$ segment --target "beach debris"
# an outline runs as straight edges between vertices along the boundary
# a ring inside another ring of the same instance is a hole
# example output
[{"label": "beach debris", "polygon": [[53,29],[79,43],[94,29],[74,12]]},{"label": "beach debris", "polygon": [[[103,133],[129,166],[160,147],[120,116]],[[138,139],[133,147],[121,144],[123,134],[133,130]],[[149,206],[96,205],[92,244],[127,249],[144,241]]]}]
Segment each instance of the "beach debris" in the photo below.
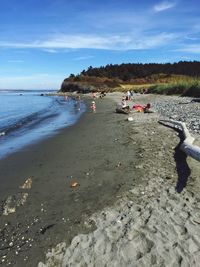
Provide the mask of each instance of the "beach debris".
[{"label": "beach debris", "polygon": [[175,178],[174,177],[174,175],[167,175],[165,178],[168,180]]},{"label": "beach debris", "polygon": [[70,185],[70,187],[74,188],[75,187],[79,186],[79,183],[75,181],[72,181]]},{"label": "beach debris", "polygon": [[116,108],[116,113],[125,114],[129,114],[130,112],[130,108],[128,107],[125,108],[119,107]]},{"label": "beach debris", "polygon": [[43,234],[48,230],[54,226],[56,224],[51,224],[46,226],[45,226],[41,228],[40,229],[40,233]]},{"label": "beach debris", "polygon": [[8,215],[12,213],[16,212],[16,208],[20,206],[24,205],[24,204],[26,201],[28,197],[28,193],[18,193],[18,194],[11,196],[10,196],[4,201],[3,206],[3,215]]},{"label": "beach debris", "polygon": [[200,219],[199,221],[195,220],[193,220],[194,223],[199,224],[200,224]]},{"label": "beach debris", "polygon": [[200,161],[200,147],[196,145],[193,144],[193,143],[195,139],[193,136],[191,136],[189,131],[186,126],[186,123],[182,122],[183,121],[167,120],[159,120],[159,123],[163,124],[164,126],[168,126],[172,125],[172,127],[177,128],[182,131],[184,138],[184,140],[180,146],[180,149],[189,156],[197,160],[198,161]]},{"label": "beach debris", "polygon": [[62,218],[62,220],[65,224],[67,222],[65,218]]},{"label": "beach debris", "polygon": [[135,169],[143,169],[145,167],[142,165],[135,165]]},{"label": "beach debris", "polygon": [[128,121],[133,121],[133,117],[128,117]]},{"label": "beach debris", "polygon": [[30,176],[20,188],[25,189],[31,189],[32,185],[32,179]]},{"label": "beach debris", "polygon": [[122,164],[121,162],[117,162],[119,163],[115,166],[119,168]]}]

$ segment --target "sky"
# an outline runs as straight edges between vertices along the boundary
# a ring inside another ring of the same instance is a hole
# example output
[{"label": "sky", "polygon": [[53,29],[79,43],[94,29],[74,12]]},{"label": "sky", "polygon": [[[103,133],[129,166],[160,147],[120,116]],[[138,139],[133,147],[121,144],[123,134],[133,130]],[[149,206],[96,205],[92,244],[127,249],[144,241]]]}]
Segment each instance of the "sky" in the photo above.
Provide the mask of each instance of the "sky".
[{"label": "sky", "polygon": [[110,64],[133,63],[147,63],[152,62],[159,63],[200,60],[200,0],[172,0],[166,1],[150,0],[52,0],[0,0],[0,89],[59,89],[64,78],[68,77],[71,73],[78,74],[89,66],[98,67]]}]

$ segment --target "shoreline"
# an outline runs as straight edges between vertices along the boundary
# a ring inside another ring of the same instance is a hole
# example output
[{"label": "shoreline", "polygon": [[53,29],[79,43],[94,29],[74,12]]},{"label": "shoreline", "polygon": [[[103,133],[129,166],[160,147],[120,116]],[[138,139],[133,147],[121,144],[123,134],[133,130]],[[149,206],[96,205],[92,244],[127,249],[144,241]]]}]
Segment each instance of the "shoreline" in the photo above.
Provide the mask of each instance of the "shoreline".
[{"label": "shoreline", "polygon": [[[1,222],[0,227],[3,241],[1,245],[0,258],[7,267],[10,262],[12,266],[36,266],[39,260],[44,260],[46,251],[65,239],[69,245],[74,236],[79,232],[87,232],[94,228],[94,224],[88,225],[84,224],[86,218],[92,215],[94,212],[112,204],[121,196],[121,192],[126,191],[132,182],[130,173],[128,182],[127,177],[123,177],[124,167],[120,168],[116,167],[120,161],[124,164],[122,158],[127,148],[122,149],[118,144],[126,141],[127,135],[123,130],[124,123],[124,118],[115,113],[115,103],[107,99],[98,99],[96,102],[97,106],[97,110],[95,114],[88,109],[79,122],[54,136],[40,143],[29,147],[25,150],[14,154],[0,161],[1,203],[5,203],[5,199],[11,196],[17,198],[19,194],[27,193],[28,196],[25,203],[16,208],[16,212],[6,215],[1,215]],[[31,189],[24,189],[20,188],[28,178],[32,178],[32,185]],[[70,188],[71,180],[76,180],[81,185],[76,188]],[[129,161],[133,162],[132,151],[129,156]],[[66,233],[64,229],[68,229]]]},{"label": "shoreline", "polygon": [[[1,177],[11,178],[4,187],[4,191],[12,195],[18,192],[28,192],[28,197],[26,203],[18,208],[15,213],[5,216],[1,216],[1,231],[8,235],[4,246],[13,242],[9,249],[2,251],[8,254],[0,256],[6,267],[10,261],[13,266],[37,266],[38,262],[46,262],[46,266],[60,266],[64,262],[74,267],[75,262],[84,265],[97,266],[105,260],[108,265],[116,263],[116,266],[127,266],[129,260],[136,262],[150,264],[145,257],[154,252],[152,258],[163,257],[153,250],[159,240],[157,235],[162,229],[164,220],[167,220],[166,236],[175,237],[171,219],[175,213],[181,212],[181,216],[195,208],[199,208],[195,199],[200,187],[198,180],[199,167],[193,159],[188,159],[192,172],[188,178],[187,185],[182,194],[177,194],[174,189],[179,179],[176,169],[178,165],[174,157],[174,151],[179,141],[176,131],[157,124],[158,114],[145,114],[141,113],[133,114],[134,122],[127,122],[127,115],[115,113],[116,102],[121,98],[121,94],[114,93],[101,100],[97,99],[97,112],[93,113],[89,110],[84,114],[79,122],[56,136],[36,146],[31,147],[31,151],[24,151],[11,157],[4,162],[0,161]],[[29,176],[33,182],[31,189],[23,190],[19,188]],[[148,231],[148,227],[153,227],[153,221],[158,229],[152,236]],[[70,187],[71,179],[75,179],[80,185],[74,189]],[[139,96],[134,100],[146,102],[149,97]],[[105,252],[104,247],[111,248],[115,243],[118,249]],[[132,232],[137,233],[138,240],[128,237]],[[183,225],[190,222],[191,216],[185,217]],[[172,252],[168,247],[168,241],[164,239],[171,256]],[[127,248],[129,238],[132,247]],[[146,248],[142,250],[141,245],[143,241]],[[188,205],[179,206],[179,201]],[[180,233],[177,225],[176,229],[178,237]],[[146,235],[147,239],[141,239],[141,235]],[[137,246],[141,250],[134,254]],[[185,234],[182,241],[186,240],[187,234]],[[189,245],[193,247],[193,238]],[[89,252],[93,248],[94,256]],[[162,202],[166,209],[161,209]],[[46,260],[44,255],[49,251]],[[166,250],[161,243],[161,249]],[[155,220],[162,218],[160,222]],[[116,237],[115,232],[120,233]],[[123,251],[116,255],[117,251]],[[128,254],[124,255],[126,249]],[[12,183],[12,188],[8,186]]]}]

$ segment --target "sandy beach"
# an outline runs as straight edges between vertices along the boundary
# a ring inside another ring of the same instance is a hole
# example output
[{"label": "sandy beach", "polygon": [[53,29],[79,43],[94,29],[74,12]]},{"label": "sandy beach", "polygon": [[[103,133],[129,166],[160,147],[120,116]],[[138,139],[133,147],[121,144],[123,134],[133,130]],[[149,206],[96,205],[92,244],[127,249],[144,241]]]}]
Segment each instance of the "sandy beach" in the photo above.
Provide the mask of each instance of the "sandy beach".
[{"label": "sandy beach", "polygon": [[[115,113],[116,103],[120,102],[122,95],[118,93],[112,93],[101,99],[96,100],[97,110],[93,113],[89,108],[79,122],[55,136],[36,145],[31,146],[0,161],[0,179],[1,185],[0,192],[1,204],[0,227],[0,259],[3,266],[105,266],[199,266],[200,258],[200,205],[199,196],[200,182],[199,178],[200,168],[199,162],[185,156],[178,148],[180,140],[179,134],[175,130],[157,123],[160,115],[156,112],[150,114],[138,113],[131,114],[133,121],[127,121],[128,115]],[[155,101],[163,101],[163,96],[139,95],[131,102],[144,103]],[[16,210],[6,215],[5,207],[10,195],[18,203]],[[22,188],[24,183],[29,177],[32,181],[31,188]],[[71,188],[72,182],[78,182],[78,187]],[[199,138],[197,134],[195,142],[199,145]],[[92,100],[87,100],[88,106]]]}]

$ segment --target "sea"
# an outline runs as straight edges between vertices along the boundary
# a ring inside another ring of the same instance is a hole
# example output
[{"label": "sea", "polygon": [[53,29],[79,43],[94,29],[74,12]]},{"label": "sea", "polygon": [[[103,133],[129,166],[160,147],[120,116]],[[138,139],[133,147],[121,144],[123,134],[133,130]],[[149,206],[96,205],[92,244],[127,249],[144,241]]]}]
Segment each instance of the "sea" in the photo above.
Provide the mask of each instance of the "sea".
[{"label": "sea", "polygon": [[74,124],[79,120],[81,116],[86,110],[86,106],[82,100],[77,100],[70,97],[50,95],[56,91],[44,90],[0,90],[0,159],[1,159],[13,153],[25,148],[29,145],[37,142],[56,134],[64,128],[68,127]]}]

